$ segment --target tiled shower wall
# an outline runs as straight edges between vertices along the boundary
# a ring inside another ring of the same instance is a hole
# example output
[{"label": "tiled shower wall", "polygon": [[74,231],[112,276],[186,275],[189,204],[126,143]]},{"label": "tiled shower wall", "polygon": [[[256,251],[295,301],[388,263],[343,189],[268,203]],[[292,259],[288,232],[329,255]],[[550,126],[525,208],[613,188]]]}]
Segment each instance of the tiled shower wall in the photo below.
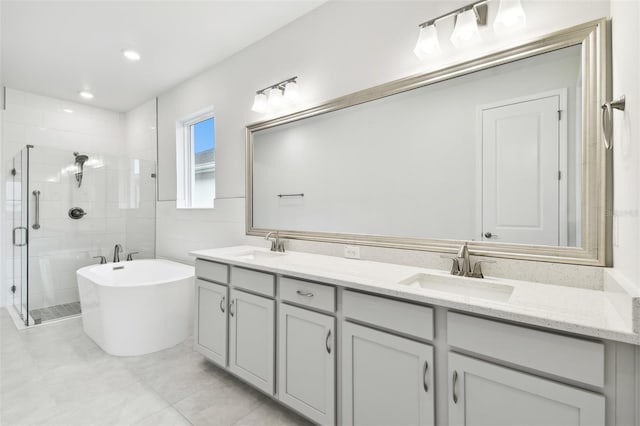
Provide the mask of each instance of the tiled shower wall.
[{"label": "tiled shower wall", "polygon": [[[122,244],[125,252],[141,252],[137,257],[154,257],[155,197],[155,152],[143,153],[141,148],[134,152],[128,149],[127,137],[136,132],[129,132],[128,115],[8,89],[7,94],[7,108],[4,112],[2,176],[9,176],[11,157],[27,144],[35,145],[31,150],[30,179],[30,242],[29,247],[30,309],[70,302],[78,300],[75,272],[77,268],[96,262],[91,256],[104,255],[111,262],[115,243]],[[10,240],[4,239],[2,250],[5,261],[2,288],[3,304],[11,304],[12,249]],[[73,151],[88,155],[82,186],[77,188]],[[34,206],[32,192],[35,188],[41,191],[41,228],[35,231],[31,227],[34,216]],[[70,207],[82,207],[88,214],[80,220],[70,219],[67,214]],[[4,214],[5,235],[10,235],[11,216]],[[148,109],[155,114],[155,105]],[[145,122],[137,119],[130,122]]]}]

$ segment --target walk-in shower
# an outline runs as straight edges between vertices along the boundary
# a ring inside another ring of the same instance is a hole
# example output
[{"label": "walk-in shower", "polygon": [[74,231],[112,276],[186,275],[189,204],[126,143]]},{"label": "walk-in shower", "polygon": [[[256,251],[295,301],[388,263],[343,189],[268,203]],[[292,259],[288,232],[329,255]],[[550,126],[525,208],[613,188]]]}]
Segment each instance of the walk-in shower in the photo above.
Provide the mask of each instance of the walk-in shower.
[{"label": "walk-in shower", "polygon": [[11,159],[9,179],[6,186],[11,244],[8,267],[11,293],[14,308],[27,326],[80,313],[80,308],[76,270],[96,262],[93,256],[111,256],[115,244],[121,244],[126,252],[140,252],[137,258],[155,258],[155,180],[152,176],[155,172],[155,162],[91,153],[84,154],[55,148],[26,146]]}]

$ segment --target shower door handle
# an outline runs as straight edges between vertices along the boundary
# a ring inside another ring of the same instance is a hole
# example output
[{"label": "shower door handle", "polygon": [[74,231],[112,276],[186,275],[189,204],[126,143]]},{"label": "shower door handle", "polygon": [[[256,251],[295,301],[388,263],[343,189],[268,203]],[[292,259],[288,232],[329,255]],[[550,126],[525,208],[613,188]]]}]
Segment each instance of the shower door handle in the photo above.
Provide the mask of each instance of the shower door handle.
[{"label": "shower door handle", "polygon": [[31,193],[34,195],[35,199],[35,220],[33,226],[32,224],[32,228],[36,230],[40,228],[39,220],[40,212],[40,192],[39,190],[35,190]]},{"label": "shower door handle", "polygon": [[[28,242],[28,231],[27,227],[23,227],[22,226],[18,227],[13,228],[13,245],[19,247],[26,246]],[[19,230],[24,230],[25,232],[25,237],[27,237],[22,240],[24,242],[17,244],[16,242],[16,231],[18,231]]]}]

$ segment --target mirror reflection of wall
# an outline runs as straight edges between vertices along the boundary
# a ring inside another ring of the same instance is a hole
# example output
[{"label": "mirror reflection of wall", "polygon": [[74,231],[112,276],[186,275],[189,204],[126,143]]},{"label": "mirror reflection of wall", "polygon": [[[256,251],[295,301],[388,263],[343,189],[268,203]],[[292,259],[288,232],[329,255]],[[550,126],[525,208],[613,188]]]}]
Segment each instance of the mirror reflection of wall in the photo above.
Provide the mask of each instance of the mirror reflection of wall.
[{"label": "mirror reflection of wall", "polygon": [[[488,69],[355,106],[259,131],[253,136],[253,226],[259,228],[408,237],[490,241],[569,246],[580,246],[581,186],[581,46],[577,45]],[[297,197],[278,197],[278,194],[305,194]]]}]

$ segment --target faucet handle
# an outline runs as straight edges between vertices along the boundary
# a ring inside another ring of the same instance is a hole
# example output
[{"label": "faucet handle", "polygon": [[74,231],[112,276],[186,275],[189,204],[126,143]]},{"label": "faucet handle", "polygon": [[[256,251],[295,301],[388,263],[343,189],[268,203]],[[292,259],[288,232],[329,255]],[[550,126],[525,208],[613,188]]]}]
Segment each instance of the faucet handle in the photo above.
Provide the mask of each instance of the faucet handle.
[{"label": "faucet handle", "polygon": [[491,260],[481,260],[483,261],[478,261],[474,264],[473,271],[471,275],[471,277],[476,278],[484,278],[484,277],[481,266],[482,263],[496,263],[495,261]]},{"label": "faucet handle", "polygon": [[139,252],[131,252],[127,254],[126,261],[132,261],[133,259],[132,255],[139,254]]},{"label": "faucet handle", "polygon": [[105,256],[94,256],[91,258],[100,259],[100,264],[106,264],[107,262],[107,261]]},{"label": "faucet handle", "polygon": [[457,275],[460,271],[460,267],[459,263],[458,258],[444,255],[439,256],[444,259],[448,259],[452,261],[452,266],[450,272],[451,275]]}]

